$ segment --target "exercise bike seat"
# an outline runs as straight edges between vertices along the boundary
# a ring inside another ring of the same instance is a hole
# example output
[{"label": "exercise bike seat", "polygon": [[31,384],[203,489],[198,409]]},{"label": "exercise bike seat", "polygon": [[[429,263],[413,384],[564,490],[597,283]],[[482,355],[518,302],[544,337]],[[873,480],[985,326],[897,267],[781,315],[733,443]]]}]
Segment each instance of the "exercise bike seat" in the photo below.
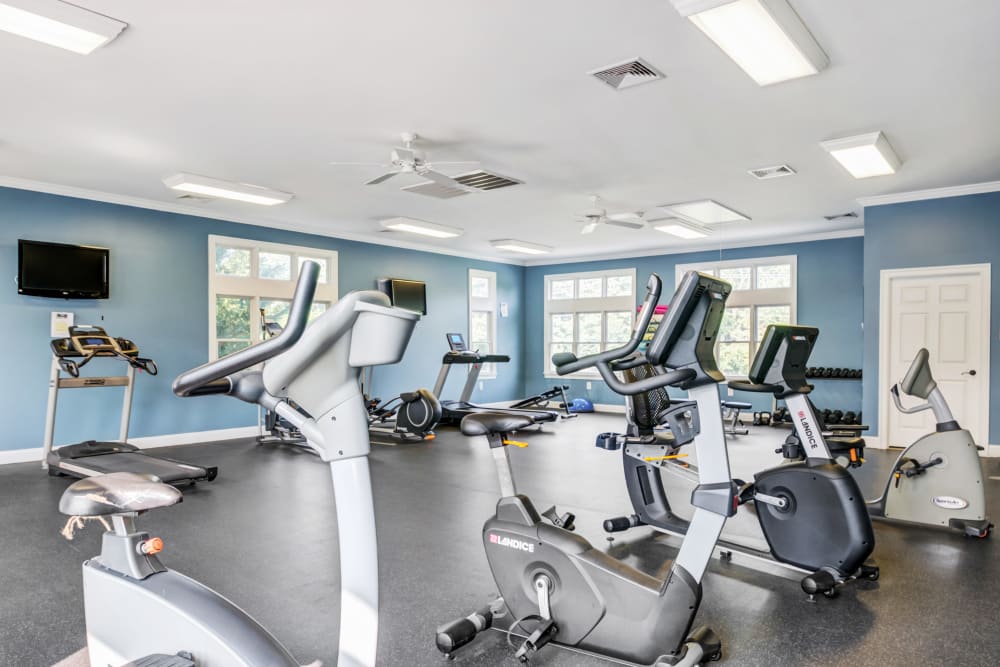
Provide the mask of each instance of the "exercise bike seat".
[{"label": "exercise bike seat", "polygon": [[522,415],[515,415],[499,412],[480,412],[471,414],[463,418],[460,424],[460,429],[463,434],[469,436],[490,435],[507,433],[526,428],[535,424],[534,420],[530,417]]},{"label": "exercise bike seat", "polygon": [[179,503],[184,498],[178,489],[158,481],[151,476],[125,472],[115,472],[81,479],[69,486],[64,492],[60,500],[59,509],[61,513],[71,516],[95,516],[142,512]]}]

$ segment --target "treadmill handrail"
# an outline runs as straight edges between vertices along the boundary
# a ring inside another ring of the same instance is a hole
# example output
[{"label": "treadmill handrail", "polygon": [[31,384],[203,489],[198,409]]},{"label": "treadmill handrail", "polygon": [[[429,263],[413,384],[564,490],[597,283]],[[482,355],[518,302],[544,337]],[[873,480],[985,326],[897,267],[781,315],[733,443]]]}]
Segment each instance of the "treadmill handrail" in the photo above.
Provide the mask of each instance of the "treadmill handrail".
[{"label": "treadmill handrail", "polygon": [[[239,351],[185,372],[176,378],[173,384],[173,391],[178,396],[185,397],[190,396],[199,388],[220,380],[227,380],[232,374],[273,358],[292,347],[302,336],[308,323],[310,309],[318,282],[320,268],[318,263],[311,261],[304,261],[301,267],[286,326],[280,334]],[[212,393],[226,393],[220,389]]]},{"label": "treadmill handrail", "polygon": [[637,324],[629,341],[623,346],[600,353],[590,355],[580,358],[575,358],[567,363],[560,364],[553,358],[557,374],[561,376],[573,373],[588,368],[629,356],[638,348],[649,326],[661,294],[662,282],[657,273],[651,273],[647,283],[647,293],[642,305]]}]

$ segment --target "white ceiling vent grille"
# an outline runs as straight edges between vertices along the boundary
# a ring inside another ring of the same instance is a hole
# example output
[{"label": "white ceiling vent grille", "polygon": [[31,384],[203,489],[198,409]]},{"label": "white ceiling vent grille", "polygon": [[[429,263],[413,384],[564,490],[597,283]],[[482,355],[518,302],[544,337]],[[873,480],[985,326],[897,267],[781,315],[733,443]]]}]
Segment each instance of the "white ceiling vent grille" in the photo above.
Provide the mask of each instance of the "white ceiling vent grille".
[{"label": "white ceiling vent grille", "polygon": [[478,170],[453,177],[453,179],[465,186],[487,191],[522,184],[523,182],[518,180],[483,170]]},{"label": "white ceiling vent grille", "polygon": [[797,173],[789,165],[781,165],[757,168],[748,170],[751,175],[760,180],[765,180],[795,175]]},{"label": "white ceiling vent grille", "polygon": [[448,199],[464,195],[470,194],[470,191],[459,187],[455,187],[432,181],[426,181],[400,188],[401,190],[412,193],[442,199]]},{"label": "white ceiling vent grille", "polygon": [[192,194],[181,194],[176,197],[176,199],[185,203],[198,204],[206,204],[215,200],[211,197]]},{"label": "white ceiling vent grille", "polygon": [[664,76],[647,62],[640,58],[636,58],[604,67],[588,72],[590,74],[616,90],[628,88],[665,78]]}]

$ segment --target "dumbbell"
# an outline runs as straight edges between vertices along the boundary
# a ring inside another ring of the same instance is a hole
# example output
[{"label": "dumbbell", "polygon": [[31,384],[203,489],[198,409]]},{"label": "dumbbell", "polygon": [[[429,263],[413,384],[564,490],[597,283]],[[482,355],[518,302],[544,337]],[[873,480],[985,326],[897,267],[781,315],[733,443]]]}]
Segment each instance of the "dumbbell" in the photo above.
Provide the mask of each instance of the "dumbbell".
[{"label": "dumbbell", "polygon": [[840,378],[844,378],[848,377],[849,369],[843,368],[838,368],[835,372],[835,377]]},{"label": "dumbbell", "polygon": [[844,415],[841,423],[847,425],[853,425],[858,423],[856,413],[852,411],[847,411]]},{"label": "dumbbell", "polygon": [[833,376],[834,369],[832,368],[824,368],[820,369],[822,370],[821,376],[825,378],[828,378]]},{"label": "dumbbell", "polygon": [[828,424],[841,424],[844,414],[840,409],[832,411],[828,420],[827,421]]},{"label": "dumbbell", "polygon": [[807,367],[805,374],[806,377],[814,377],[815,375],[816,368],[814,367]]},{"label": "dumbbell", "polygon": [[860,369],[856,369],[852,371],[852,377],[858,379],[862,378],[862,370]]},{"label": "dumbbell", "polygon": [[772,416],[769,412],[764,411],[762,412],[753,412],[753,420],[752,424],[755,426],[766,426],[770,425]]},{"label": "dumbbell", "polygon": [[830,424],[830,418],[832,414],[832,410],[827,408],[822,410],[819,414],[824,424]]},{"label": "dumbbell", "polygon": [[786,422],[787,423],[791,423],[792,421],[792,415],[790,411],[786,408],[785,408],[783,413],[782,416],[782,421]]}]

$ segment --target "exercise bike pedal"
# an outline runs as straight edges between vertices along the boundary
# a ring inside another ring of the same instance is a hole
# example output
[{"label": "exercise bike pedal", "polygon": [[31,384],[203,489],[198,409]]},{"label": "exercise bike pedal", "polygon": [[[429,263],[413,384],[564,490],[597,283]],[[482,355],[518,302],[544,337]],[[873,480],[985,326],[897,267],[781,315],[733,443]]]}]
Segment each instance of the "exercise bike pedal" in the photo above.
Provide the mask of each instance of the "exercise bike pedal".
[{"label": "exercise bike pedal", "polygon": [[521,663],[525,664],[529,662],[532,655],[551,641],[558,632],[558,627],[553,619],[543,619],[535,630],[522,643],[514,655]]},{"label": "exercise bike pedal", "polygon": [[122,667],[196,667],[193,655],[187,652],[182,651],[174,655],[160,654],[152,654],[128,663]]},{"label": "exercise bike pedal", "polygon": [[828,598],[835,598],[839,593],[837,587],[839,582],[831,573],[825,570],[820,570],[804,577],[801,581],[802,590],[809,596],[809,601],[814,601],[816,594],[822,594]]},{"label": "exercise bike pedal", "polygon": [[872,563],[864,563],[859,567],[858,577],[871,581],[877,581],[880,576],[880,567]]}]

